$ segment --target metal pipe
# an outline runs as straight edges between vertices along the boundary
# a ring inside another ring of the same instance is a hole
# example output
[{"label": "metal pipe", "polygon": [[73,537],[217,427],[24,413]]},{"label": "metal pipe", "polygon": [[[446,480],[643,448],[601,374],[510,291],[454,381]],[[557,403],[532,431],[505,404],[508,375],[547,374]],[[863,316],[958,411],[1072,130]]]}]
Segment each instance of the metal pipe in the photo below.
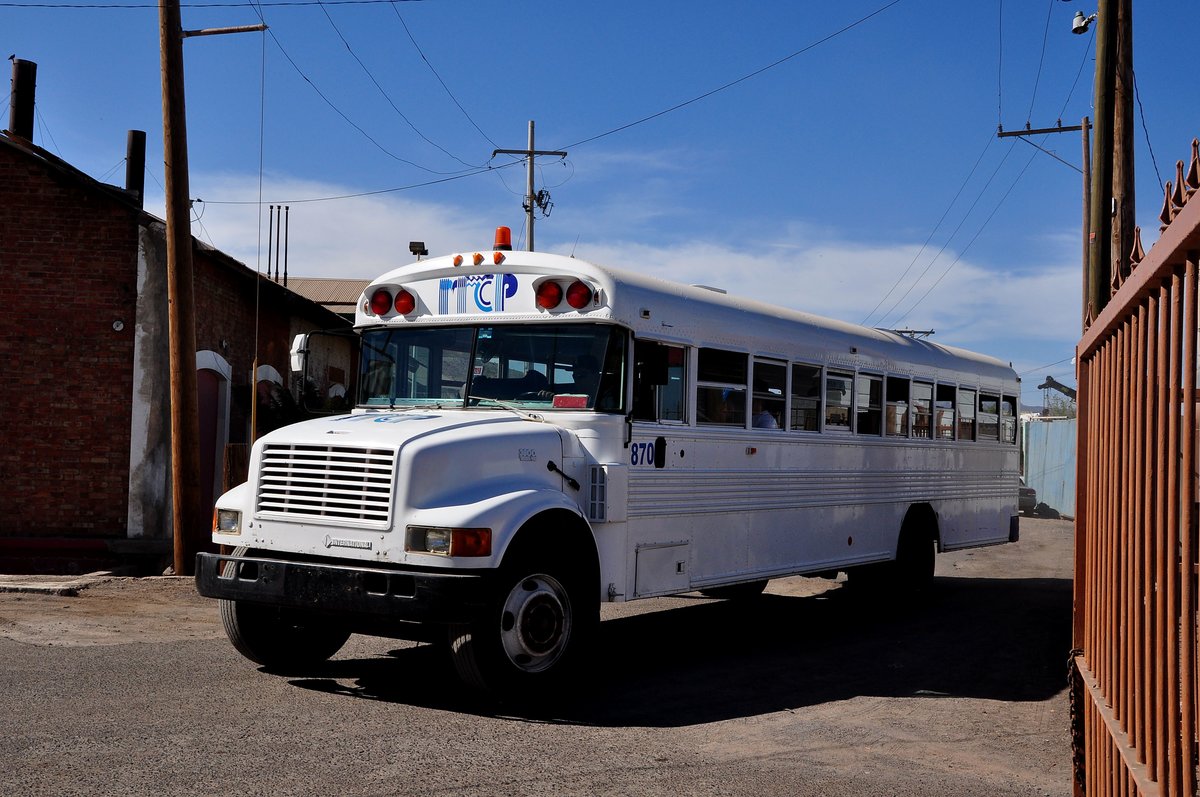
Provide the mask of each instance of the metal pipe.
[{"label": "metal pipe", "polygon": [[36,77],[37,64],[35,62],[14,58],[12,64],[12,84],[10,102],[9,132],[18,137],[28,140],[32,140],[34,132]]}]

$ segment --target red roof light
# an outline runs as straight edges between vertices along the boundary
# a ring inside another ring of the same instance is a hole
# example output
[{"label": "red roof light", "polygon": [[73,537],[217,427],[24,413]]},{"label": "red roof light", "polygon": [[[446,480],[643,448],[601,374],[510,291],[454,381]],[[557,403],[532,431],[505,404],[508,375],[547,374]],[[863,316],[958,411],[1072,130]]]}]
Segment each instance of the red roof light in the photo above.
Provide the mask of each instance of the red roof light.
[{"label": "red roof light", "polygon": [[566,297],[568,304],[575,309],[580,310],[587,306],[592,301],[593,293],[590,287],[582,281],[576,280],[567,288]]},{"label": "red roof light", "polygon": [[392,296],[387,290],[379,289],[371,296],[370,305],[371,310],[375,315],[382,316],[388,313],[392,306]]},{"label": "red roof light", "polygon": [[394,306],[397,312],[403,315],[411,313],[415,308],[415,298],[408,290],[402,289],[396,294]]},{"label": "red roof light", "polygon": [[545,309],[554,309],[560,304],[563,297],[563,291],[560,285],[553,281],[549,280],[540,284],[536,290],[536,301],[538,306]]}]

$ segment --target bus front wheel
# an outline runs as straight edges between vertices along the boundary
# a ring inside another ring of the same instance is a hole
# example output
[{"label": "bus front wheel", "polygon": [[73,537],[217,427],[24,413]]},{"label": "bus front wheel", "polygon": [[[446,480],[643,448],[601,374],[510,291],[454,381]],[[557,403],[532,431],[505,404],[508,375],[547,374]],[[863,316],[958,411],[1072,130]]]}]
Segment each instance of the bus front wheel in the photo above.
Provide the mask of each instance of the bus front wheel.
[{"label": "bus front wheel", "polygon": [[[245,657],[271,670],[301,669],[322,663],[338,652],[350,636],[350,632],[340,627],[331,619],[300,610],[244,601],[220,599],[219,608],[222,625],[231,643]],[[246,557],[251,551],[243,545],[232,552],[235,557]],[[226,562],[226,567],[233,567],[233,562]]]},{"label": "bus front wheel", "polygon": [[586,655],[585,650],[597,631],[600,600],[586,580],[568,568],[546,562],[540,557],[520,557],[500,568],[499,577],[483,611],[470,623],[453,625],[449,629],[449,642],[456,671],[464,682],[477,690],[505,694],[526,695],[533,689],[560,683],[566,674],[576,670]]},{"label": "bus front wheel", "polygon": [[338,652],[351,634],[324,619],[306,613],[263,604],[221,599],[220,604],[220,615],[225,632],[233,645],[243,656],[271,670],[303,669],[322,663]]}]

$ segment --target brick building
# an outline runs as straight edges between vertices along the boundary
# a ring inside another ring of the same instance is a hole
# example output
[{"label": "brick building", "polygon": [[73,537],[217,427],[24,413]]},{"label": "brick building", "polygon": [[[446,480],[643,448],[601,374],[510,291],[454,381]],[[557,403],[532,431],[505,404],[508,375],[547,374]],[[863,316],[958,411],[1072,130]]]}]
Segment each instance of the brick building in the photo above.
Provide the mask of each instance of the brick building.
[{"label": "brick building", "polygon": [[[169,559],[171,549],[169,372],[165,224],[141,209],[139,191],[100,183],[30,142],[31,129],[24,136],[8,131],[0,132],[0,336],[0,435],[0,572],[66,571],[139,561],[149,568]],[[252,404],[257,396],[259,433],[297,417],[288,363],[289,341],[299,332],[349,326],[343,318],[193,239],[198,388],[201,432],[201,493],[208,508],[226,479],[226,454],[249,442]],[[349,345],[329,373],[353,373]]]}]

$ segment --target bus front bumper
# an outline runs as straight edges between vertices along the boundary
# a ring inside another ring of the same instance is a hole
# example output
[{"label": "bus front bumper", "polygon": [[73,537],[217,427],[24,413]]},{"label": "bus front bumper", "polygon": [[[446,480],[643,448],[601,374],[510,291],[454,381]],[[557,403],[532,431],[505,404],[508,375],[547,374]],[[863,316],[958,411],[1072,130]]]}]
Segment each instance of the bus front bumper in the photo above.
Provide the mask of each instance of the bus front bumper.
[{"label": "bus front bumper", "polygon": [[459,623],[469,621],[483,605],[488,573],[467,574],[406,570],[392,570],[321,563],[299,562],[256,556],[240,556],[198,553],[195,579],[198,592],[204,597],[252,602],[314,610],[324,613],[423,623]]}]

